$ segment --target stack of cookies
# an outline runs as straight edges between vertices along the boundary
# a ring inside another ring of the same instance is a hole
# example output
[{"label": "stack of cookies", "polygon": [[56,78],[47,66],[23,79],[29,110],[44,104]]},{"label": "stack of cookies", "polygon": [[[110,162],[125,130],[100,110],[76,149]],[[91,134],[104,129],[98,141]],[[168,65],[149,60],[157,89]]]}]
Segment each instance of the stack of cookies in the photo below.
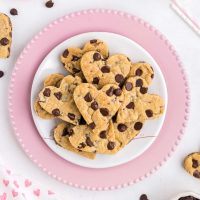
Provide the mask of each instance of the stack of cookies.
[{"label": "stack of cookies", "polygon": [[115,154],[127,145],[141,130],[146,120],[154,119],[159,117],[163,114],[164,108],[164,101],[159,95],[146,93],[154,77],[154,70],[149,64],[144,62],[132,63],[130,59],[124,54],[117,54],[110,56],[107,44],[99,39],[94,39],[87,42],[83,48],[78,48],[72,47],[65,49],[60,59],[64,67],[70,74],[64,77],[62,74],[51,74],[44,81],[44,87],[40,92],[34,106],[36,112],[41,118],[48,119],[58,118],[63,121],[56,126],[53,132],[54,139],[57,144],[66,149],[88,158],[94,159],[97,153],[104,154]]}]

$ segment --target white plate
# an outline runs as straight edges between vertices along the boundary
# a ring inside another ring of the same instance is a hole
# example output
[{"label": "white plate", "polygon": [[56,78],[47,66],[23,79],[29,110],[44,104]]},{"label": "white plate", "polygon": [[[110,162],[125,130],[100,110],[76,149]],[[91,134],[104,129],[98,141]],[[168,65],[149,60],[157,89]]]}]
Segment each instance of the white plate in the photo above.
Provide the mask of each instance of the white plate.
[{"label": "white plate", "polygon": [[64,159],[81,166],[93,168],[106,168],[116,166],[127,162],[135,158],[143,153],[154,141],[159,133],[163,123],[165,115],[165,112],[159,119],[146,122],[140,134],[123,149],[115,155],[102,155],[98,154],[95,160],[90,160],[75,154],[66,150],[55,144],[55,143],[51,137],[50,134],[55,126],[59,120],[44,120],[38,117],[35,113],[33,109],[34,100],[35,100],[38,93],[42,88],[43,82],[48,75],[52,73],[60,73],[67,74],[59,60],[59,57],[62,53],[67,47],[75,46],[80,47],[87,41],[91,39],[96,38],[103,40],[109,45],[110,54],[121,53],[125,54],[134,62],[141,61],[145,61],[151,64],[153,68],[155,73],[155,77],[152,84],[149,89],[149,93],[155,93],[163,97],[165,101],[165,105],[167,105],[167,91],[165,81],[161,71],[158,65],[148,52],[139,45],[133,41],[123,36],[111,33],[103,32],[88,32],[73,37],[68,39],[60,44],[56,47],[50,52],[39,66],[34,78],[32,86],[31,95],[31,106],[33,119],[37,128],[39,133],[47,145],[56,153]]}]

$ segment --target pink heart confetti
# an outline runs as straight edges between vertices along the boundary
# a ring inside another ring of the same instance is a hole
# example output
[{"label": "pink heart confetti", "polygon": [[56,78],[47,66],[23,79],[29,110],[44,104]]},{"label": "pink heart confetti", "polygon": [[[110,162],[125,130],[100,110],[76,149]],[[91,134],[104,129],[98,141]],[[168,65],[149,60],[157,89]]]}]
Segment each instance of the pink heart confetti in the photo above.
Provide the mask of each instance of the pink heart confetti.
[{"label": "pink heart confetti", "polygon": [[55,193],[50,190],[48,190],[48,195],[54,195]]},{"label": "pink heart confetti", "polygon": [[24,183],[25,187],[27,187],[31,186],[32,182],[30,180],[26,179]]},{"label": "pink heart confetti", "polygon": [[19,188],[19,186],[16,180],[12,183],[18,188]]},{"label": "pink heart confetti", "polygon": [[9,180],[7,180],[3,179],[3,183],[5,187],[7,187],[9,183]]},{"label": "pink heart confetti", "polygon": [[40,189],[37,189],[33,191],[34,195],[38,197],[40,196]]},{"label": "pink heart confetti", "polygon": [[18,196],[18,192],[17,192],[14,190],[12,190],[12,193],[13,197],[17,197]]},{"label": "pink heart confetti", "polygon": [[7,194],[6,193],[2,193],[4,194],[0,195],[0,200],[7,200]]}]

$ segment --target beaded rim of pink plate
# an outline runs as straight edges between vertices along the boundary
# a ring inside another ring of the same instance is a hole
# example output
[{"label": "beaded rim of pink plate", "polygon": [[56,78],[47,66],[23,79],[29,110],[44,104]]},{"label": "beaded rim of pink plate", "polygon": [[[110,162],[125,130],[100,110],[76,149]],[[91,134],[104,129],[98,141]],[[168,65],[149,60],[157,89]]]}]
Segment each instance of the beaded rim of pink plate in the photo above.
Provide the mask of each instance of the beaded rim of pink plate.
[{"label": "beaded rim of pink plate", "polygon": [[[41,31],[36,35],[33,38],[24,49],[20,55],[13,70],[9,87],[8,99],[8,103],[11,122],[16,135],[18,141],[26,153],[33,162],[40,168],[49,175],[65,184],[78,188],[90,190],[96,190],[100,191],[105,190],[111,190],[116,189],[123,188],[143,180],[143,179],[148,177],[160,168],[171,156],[180,142],[184,134],[184,130],[187,124],[189,118],[190,96],[190,91],[187,77],[181,61],[174,48],[165,36],[155,28],[151,25],[143,20],[131,14],[126,13],[121,11],[105,9],[89,9],[87,10],[83,10],[78,12],[74,12],[63,17],[59,18],[48,25]],[[182,74],[182,77],[184,81],[186,96],[186,100],[184,120],[182,127],[179,131],[179,135],[176,141],[167,155],[163,159],[160,163],[144,175],[139,178],[135,180],[131,180],[125,183],[114,186],[104,187],[95,187],[80,185],[75,183],[69,182],[65,180],[48,170],[39,163],[33,156],[23,142],[17,129],[13,114],[12,101],[13,89],[15,81],[16,73],[24,57],[28,52],[30,48],[38,39],[42,35],[50,29],[59,23],[63,22],[64,20],[72,18],[78,16],[87,14],[91,14],[94,13],[108,13],[116,15],[120,15],[122,17],[130,19],[138,22],[147,28],[162,40],[163,40],[166,46],[170,51],[177,61]]]}]

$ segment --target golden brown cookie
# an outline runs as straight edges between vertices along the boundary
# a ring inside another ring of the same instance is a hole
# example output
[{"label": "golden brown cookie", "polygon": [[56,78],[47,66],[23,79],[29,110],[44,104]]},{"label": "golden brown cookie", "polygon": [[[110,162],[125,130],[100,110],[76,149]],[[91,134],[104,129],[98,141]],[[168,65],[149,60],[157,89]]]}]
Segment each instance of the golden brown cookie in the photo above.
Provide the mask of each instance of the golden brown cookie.
[{"label": "golden brown cookie", "polygon": [[99,52],[95,51],[89,51],[91,52],[87,52],[82,56],[81,61],[81,68],[84,75],[88,83],[92,83],[102,87],[107,84],[115,84],[119,85],[123,84],[130,70],[131,63],[128,57],[122,54],[118,54],[110,56],[106,61],[104,58]]},{"label": "golden brown cookie", "polygon": [[10,55],[10,51],[12,40],[12,25],[9,17],[6,15],[2,13],[0,13],[0,58],[8,58]]},{"label": "golden brown cookie", "polygon": [[42,91],[39,94],[39,103],[44,110],[58,118],[59,118],[67,122],[71,123],[75,125],[79,124],[80,119],[81,117],[80,113],[75,104],[73,98],[73,94],[74,90],[81,82],[81,81],[80,77],[74,77],[70,75],[69,75],[62,79],[59,89],[53,86],[50,86],[44,87]]},{"label": "golden brown cookie", "polygon": [[80,149],[73,147],[69,141],[69,137],[71,136],[72,132],[71,133],[72,129],[73,126],[69,124],[65,123],[61,123],[57,125],[53,131],[53,135],[54,139],[57,144],[65,149],[66,149],[77,154],[85,157],[91,159],[95,159],[96,155],[95,153],[85,152]]},{"label": "golden brown cookie", "polygon": [[187,172],[196,178],[199,178],[200,180],[200,153],[198,152],[194,152],[196,153],[192,153],[187,156],[184,161],[184,167]]},{"label": "golden brown cookie", "polygon": [[60,59],[64,66],[67,70],[68,71],[73,74],[80,74],[80,76],[82,76],[80,66],[80,61],[82,56],[85,52],[92,51],[96,51],[100,52],[103,56],[105,58],[107,58],[109,54],[108,52],[108,48],[107,44],[103,41],[98,39],[94,39],[87,42],[82,49],[80,48],[74,47],[70,47],[66,49],[65,50],[61,56],[61,58]]}]

